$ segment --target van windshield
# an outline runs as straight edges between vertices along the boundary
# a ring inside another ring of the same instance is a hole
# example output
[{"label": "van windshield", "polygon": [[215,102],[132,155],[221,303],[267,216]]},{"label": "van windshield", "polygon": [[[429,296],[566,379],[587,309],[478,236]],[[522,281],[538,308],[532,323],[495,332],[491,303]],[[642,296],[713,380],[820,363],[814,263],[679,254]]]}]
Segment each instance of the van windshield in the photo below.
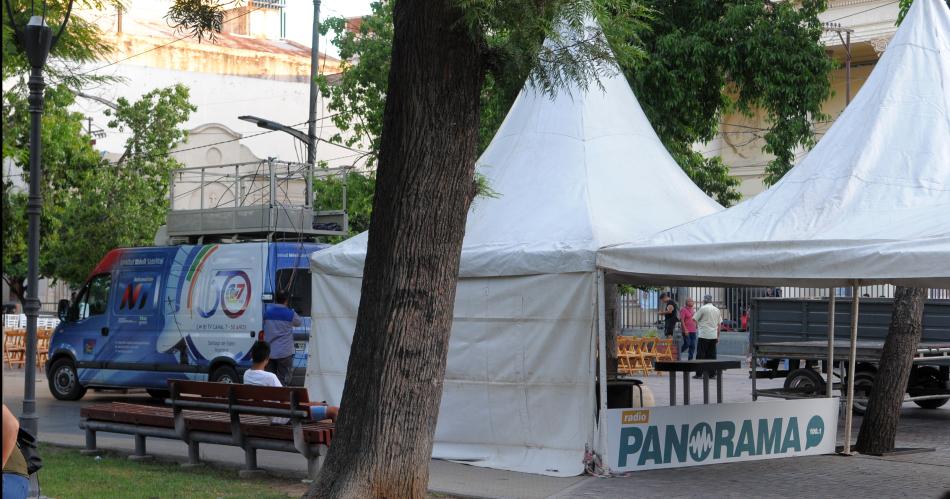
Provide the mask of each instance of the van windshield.
[{"label": "van windshield", "polygon": [[311,317],[311,275],[308,269],[299,269],[282,269],[277,271],[276,276],[276,283],[275,291],[287,290],[290,295],[290,307],[296,311],[302,317]]}]

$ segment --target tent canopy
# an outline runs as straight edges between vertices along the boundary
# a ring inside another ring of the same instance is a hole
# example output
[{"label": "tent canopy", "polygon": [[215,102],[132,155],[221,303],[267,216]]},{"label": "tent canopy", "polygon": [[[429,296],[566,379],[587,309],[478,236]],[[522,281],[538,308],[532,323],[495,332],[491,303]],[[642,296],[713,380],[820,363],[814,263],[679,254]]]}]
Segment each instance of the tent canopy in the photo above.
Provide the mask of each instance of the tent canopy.
[{"label": "tent canopy", "polygon": [[[549,96],[528,86],[520,93],[499,131],[478,162],[478,171],[485,176],[498,197],[476,199],[469,213],[460,266],[460,277],[520,275],[593,271],[598,247],[648,236],[662,230],[720,210],[721,206],[696,187],[663,147],[622,74],[608,71],[601,81],[602,89],[593,82],[587,90],[573,86]],[[313,271],[336,275],[362,276],[368,235],[364,233],[332,248],[312,255]]]},{"label": "tent canopy", "polygon": [[941,0],[918,0],[859,93],[808,156],[768,190],[734,207],[663,232],[645,240],[606,247],[598,255],[599,266],[628,275],[632,280],[675,283],[706,282],[745,284],[832,286],[880,282],[950,288],[950,130],[950,11]]}]

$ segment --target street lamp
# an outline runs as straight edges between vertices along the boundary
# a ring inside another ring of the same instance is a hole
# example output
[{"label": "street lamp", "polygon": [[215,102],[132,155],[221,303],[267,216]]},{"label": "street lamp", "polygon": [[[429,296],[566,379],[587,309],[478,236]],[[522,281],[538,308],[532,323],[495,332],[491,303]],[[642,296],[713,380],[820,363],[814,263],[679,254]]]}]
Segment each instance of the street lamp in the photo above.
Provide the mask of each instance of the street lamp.
[{"label": "street lamp", "polygon": [[[308,149],[308,161],[312,155],[311,151],[312,147],[308,134],[277,122],[254,116],[246,115],[238,116],[238,119],[256,124],[258,127],[275,131],[281,131],[289,134],[306,145]],[[312,166],[316,161],[310,160],[309,162]]]},{"label": "street lamp", "polygon": [[37,432],[37,417],[35,411],[35,386],[37,346],[37,319],[41,305],[38,295],[40,236],[40,217],[42,210],[41,181],[42,177],[41,160],[41,119],[44,107],[45,82],[43,72],[48,56],[62,34],[70,16],[73,0],[69,1],[63,22],[55,36],[46,22],[46,4],[44,3],[42,16],[32,10],[29,22],[24,26],[17,26],[9,0],[5,0],[8,22],[15,33],[18,44],[25,53],[30,66],[28,107],[31,118],[29,167],[30,180],[26,211],[28,219],[28,268],[27,291],[24,303],[24,311],[27,318],[27,329],[23,410],[20,420],[23,427],[35,436]]}]

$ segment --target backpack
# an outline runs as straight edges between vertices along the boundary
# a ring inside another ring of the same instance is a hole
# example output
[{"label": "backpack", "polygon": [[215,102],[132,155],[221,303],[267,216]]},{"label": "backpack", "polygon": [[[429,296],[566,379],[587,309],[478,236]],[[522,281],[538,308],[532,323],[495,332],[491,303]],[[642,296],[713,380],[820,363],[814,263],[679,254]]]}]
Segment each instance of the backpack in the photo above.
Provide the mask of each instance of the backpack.
[{"label": "backpack", "polygon": [[36,439],[33,435],[22,427],[20,427],[18,433],[17,440],[17,444],[27,464],[28,475],[32,475],[41,469],[43,465],[42,459],[38,451]]}]

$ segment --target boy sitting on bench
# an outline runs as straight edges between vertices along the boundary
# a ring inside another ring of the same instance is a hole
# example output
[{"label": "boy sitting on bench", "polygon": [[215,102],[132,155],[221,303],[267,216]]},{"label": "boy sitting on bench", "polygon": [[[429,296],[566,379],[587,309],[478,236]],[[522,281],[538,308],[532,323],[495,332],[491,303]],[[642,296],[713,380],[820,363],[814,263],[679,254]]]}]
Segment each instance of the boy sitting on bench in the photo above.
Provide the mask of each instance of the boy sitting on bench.
[{"label": "boy sitting on bench", "polygon": [[[263,341],[256,341],[251,349],[252,366],[243,375],[244,384],[266,386],[281,387],[282,385],[276,375],[265,370],[270,358],[270,345]],[[309,403],[311,419],[317,421],[328,419],[332,421],[336,420],[339,408],[335,406],[330,406],[325,403]],[[272,419],[274,424],[286,424],[290,419],[276,417]]]}]

